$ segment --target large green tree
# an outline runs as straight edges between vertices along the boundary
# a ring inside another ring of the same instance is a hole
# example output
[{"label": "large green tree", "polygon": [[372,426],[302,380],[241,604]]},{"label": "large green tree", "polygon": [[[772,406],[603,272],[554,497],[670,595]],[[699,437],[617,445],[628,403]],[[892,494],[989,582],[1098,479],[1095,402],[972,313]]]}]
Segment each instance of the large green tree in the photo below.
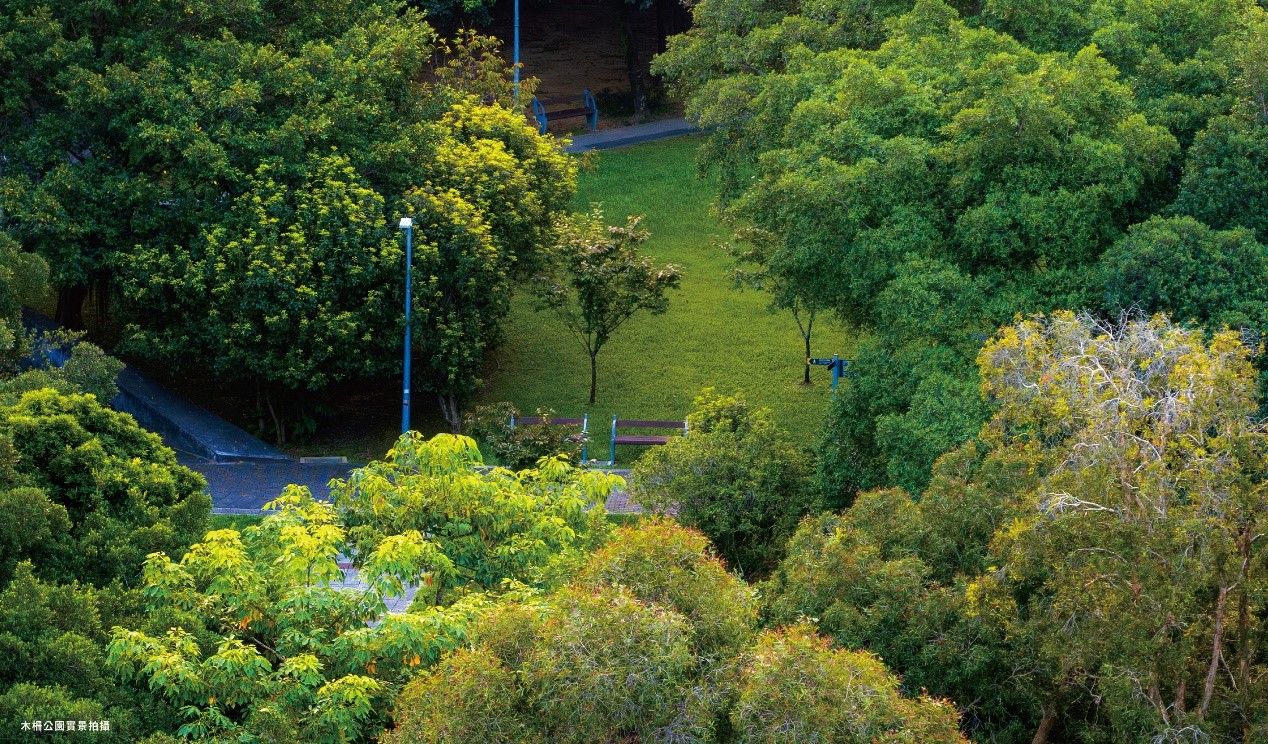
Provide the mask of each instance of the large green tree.
[{"label": "large green tree", "polygon": [[205,532],[210,505],[202,477],[177,463],[175,454],[154,434],[141,429],[131,417],[107,409],[90,394],[64,394],[49,388],[25,393],[17,402],[0,408],[0,504],[7,515],[0,539],[0,578],[8,578],[21,560],[31,560],[40,577],[61,581],[80,580],[101,585],[117,578],[133,584],[140,579],[140,567],[145,555],[158,549],[178,556]]},{"label": "large green tree", "polygon": [[778,561],[784,544],[803,516],[817,510],[818,500],[810,487],[811,459],[774,423],[770,409],[752,409],[742,397],[721,395],[708,388],[696,398],[687,420],[688,432],[639,458],[631,473],[632,498],[646,509],[673,513],[680,522],[707,535],[730,566],[744,576],[761,576]]},{"label": "large green tree", "polygon": [[[778,302],[835,310],[863,334],[846,386],[834,401],[821,457],[822,485],[827,498],[846,502],[859,490],[892,482],[919,491],[936,456],[974,432],[986,413],[976,399],[975,348],[992,328],[1019,313],[1102,306],[1104,291],[1096,266],[1101,255],[1133,225],[1173,208],[1218,227],[1255,226],[1260,187],[1256,102],[1263,100],[1262,10],[1247,0],[1014,2],[758,3],[705,0],[693,6],[696,27],[674,39],[656,64],[686,99],[688,116],[709,130],[700,163],[721,172],[723,210],[739,226],[738,238],[761,238],[740,253],[776,293]],[[1238,280],[1224,275],[1211,296],[1237,295]],[[1188,312],[1160,296],[1151,310]],[[931,312],[943,316],[928,330],[921,321]],[[1220,307],[1213,317],[1226,320],[1232,307]]]},{"label": "large green tree", "polygon": [[[484,45],[460,43],[437,75],[432,60],[440,45],[421,15],[395,0],[367,0],[299,6],[276,1],[195,3],[176,13],[154,4],[49,3],[13,0],[0,8],[0,58],[9,72],[0,91],[2,225],[25,247],[48,258],[59,295],[58,320],[78,327],[85,295],[97,290],[125,329],[124,349],[176,371],[206,369],[228,382],[259,389],[261,419],[269,407],[282,420],[297,401],[335,381],[384,375],[399,359],[403,264],[396,219],[417,210],[420,253],[417,336],[424,389],[436,394],[452,426],[476,383],[483,350],[495,340],[515,271],[527,271],[575,186],[575,166],[553,138],[541,137],[497,95],[489,97],[490,75],[470,79],[450,73],[465,55],[480,69],[490,70]],[[285,437],[284,422],[274,422],[279,440]]]},{"label": "large green tree", "polygon": [[971,732],[983,740],[1024,742],[1177,740],[1256,741],[1263,737],[1268,710],[1263,703],[1263,549],[1261,535],[1268,508],[1263,481],[1264,431],[1252,419],[1256,407],[1254,370],[1236,332],[1205,335],[1158,318],[1111,325],[1061,312],[1003,328],[980,353],[982,391],[997,410],[975,439],[941,457],[919,502],[897,489],[863,494],[847,512],[807,522],[791,542],[788,557],[763,590],[773,621],[811,615],[843,646],[875,650],[902,673],[906,685],[956,699]]}]

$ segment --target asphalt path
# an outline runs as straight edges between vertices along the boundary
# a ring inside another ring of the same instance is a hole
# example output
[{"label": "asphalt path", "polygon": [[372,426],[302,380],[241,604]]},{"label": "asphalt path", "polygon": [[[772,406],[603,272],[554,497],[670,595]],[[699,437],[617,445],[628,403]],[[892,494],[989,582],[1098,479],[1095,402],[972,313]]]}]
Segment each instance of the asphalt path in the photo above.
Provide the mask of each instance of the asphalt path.
[{"label": "asphalt path", "polygon": [[574,136],[566,149],[568,153],[580,153],[589,151],[618,148],[663,139],[697,133],[699,129],[684,119],[677,118],[615,128],[605,129]]}]

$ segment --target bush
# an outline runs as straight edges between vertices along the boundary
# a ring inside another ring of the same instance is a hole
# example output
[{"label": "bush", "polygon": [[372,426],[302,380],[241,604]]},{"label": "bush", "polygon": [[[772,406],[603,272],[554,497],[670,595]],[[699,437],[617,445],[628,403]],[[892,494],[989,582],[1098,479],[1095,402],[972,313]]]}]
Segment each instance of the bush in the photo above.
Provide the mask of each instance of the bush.
[{"label": "bush", "polygon": [[672,609],[687,617],[692,629],[693,646],[702,656],[733,655],[751,639],[757,624],[756,600],[753,590],[741,580],[728,572],[720,560],[715,557],[706,537],[697,531],[685,528],[668,519],[653,519],[634,528],[620,528],[610,544],[593,555],[577,580],[580,584],[596,587],[604,585],[625,588],[640,600]]},{"label": "bush", "polygon": [[13,516],[0,530],[0,578],[8,578],[18,560],[33,559],[41,577],[60,580],[80,579],[95,584],[109,583],[113,578],[137,579],[146,554],[160,550],[177,556],[206,532],[210,503],[202,477],[177,463],[175,455],[156,435],[141,429],[131,417],[109,410],[89,394],[68,395],[47,389],[24,393],[15,405],[0,407],[0,500]]},{"label": "bush", "polygon": [[815,742],[834,742],[838,744],[866,744],[879,741],[959,744],[968,742],[958,731],[956,710],[949,703],[926,698],[906,699],[898,692],[898,681],[873,654],[833,649],[808,626],[800,625],[778,631],[768,631],[760,636],[741,675],[739,701],[731,716],[736,742],[765,744]]},{"label": "bush", "polygon": [[571,461],[579,460],[586,439],[575,427],[553,424],[553,410],[537,409],[536,416],[543,419],[542,423],[510,425],[511,418],[521,418],[520,410],[508,401],[477,407],[467,415],[464,425],[467,432],[484,446],[500,465],[513,469],[521,469],[533,466],[543,457],[563,455]]},{"label": "bush", "polygon": [[514,673],[499,661],[496,655],[484,649],[459,649],[438,667],[409,685],[397,700],[397,728],[383,737],[384,744],[466,744],[470,742],[512,742],[523,744],[544,741],[532,728]]},{"label": "bush", "polygon": [[803,516],[817,510],[820,502],[808,484],[812,470],[810,459],[775,426],[769,409],[751,409],[742,397],[718,395],[708,388],[694,402],[694,409],[688,418],[688,434],[642,456],[632,471],[633,499],[656,512],[675,512],[680,523],[699,529],[712,540],[726,561],[740,573],[762,575],[780,559],[783,544]]}]

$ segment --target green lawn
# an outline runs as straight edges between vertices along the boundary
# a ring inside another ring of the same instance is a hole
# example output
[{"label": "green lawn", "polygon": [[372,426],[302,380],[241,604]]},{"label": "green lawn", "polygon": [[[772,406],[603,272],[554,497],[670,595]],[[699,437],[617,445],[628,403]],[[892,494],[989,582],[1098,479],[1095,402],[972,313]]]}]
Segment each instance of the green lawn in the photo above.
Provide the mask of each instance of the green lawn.
[{"label": "green lawn", "polygon": [[232,529],[240,531],[252,526],[258,525],[263,518],[263,514],[213,514],[210,518],[209,530]]},{"label": "green lawn", "polygon": [[[752,403],[772,407],[778,421],[808,443],[814,441],[829,395],[828,372],[816,368],[812,387],[802,387],[801,337],[790,313],[769,314],[765,295],[749,290],[737,293],[727,275],[732,261],[716,244],[726,233],[709,211],[715,186],[698,178],[693,164],[698,138],[681,138],[597,154],[597,167],[582,174],[576,208],[583,211],[600,202],[610,223],[623,222],[626,214],[643,214],[651,237],[644,248],[657,259],[683,267],[682,288],[671,295],[671,309],[663,316],[638,316],[622,327],[600,354],[598,402],[591,409],[592,457],[607,457],[610,417],[679,419],[687,413],[692,399],[705,386],[744,392]],[[520,293],[506,328],[506,340],[487,375],[483,402],[509,400],[525,411],[547,406],[561,416],[576,416],[587,409],[588,365],[582,346],[553,316],[535,311],[525,293]],[[842,327],[824,318],[816,322],[815,355],[850,352]],[[628,462],[632,452],[623,452],[619,462]]]}]

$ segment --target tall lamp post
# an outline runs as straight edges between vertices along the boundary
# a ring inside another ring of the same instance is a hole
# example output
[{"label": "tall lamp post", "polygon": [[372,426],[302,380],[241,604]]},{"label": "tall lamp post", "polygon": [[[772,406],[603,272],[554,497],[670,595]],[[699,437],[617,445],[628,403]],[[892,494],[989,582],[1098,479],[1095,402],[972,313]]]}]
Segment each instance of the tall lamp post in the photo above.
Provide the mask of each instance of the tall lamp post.
[{"label": "tall lamp post", "polygon": [[410,397],[411,375],[411,344],[412,330],[411,326],[412,302],[412,217],[402,217],[398,226],[405,231],[406,250],[405,259],[405,315],[403,377],[403,385],[401,433],[405,435],[410,429]]},{"label": "tall lamp post", "polygon": [[519,12],[520,4],[519,0],[514,0],[513,23],[513,66],[514,102],[518,107],[519,99],[520,75],[520,14]]}]

